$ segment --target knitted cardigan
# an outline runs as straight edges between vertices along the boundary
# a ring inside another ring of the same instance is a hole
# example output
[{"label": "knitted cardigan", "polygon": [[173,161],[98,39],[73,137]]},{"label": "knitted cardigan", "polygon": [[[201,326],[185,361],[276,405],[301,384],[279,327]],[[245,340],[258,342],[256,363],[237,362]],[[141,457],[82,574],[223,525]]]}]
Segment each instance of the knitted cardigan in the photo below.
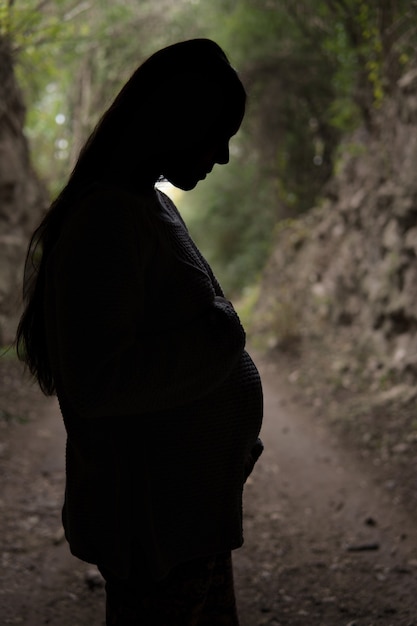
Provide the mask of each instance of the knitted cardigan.
[{"label": "knitted cardigan", "polygon": [[48,262],[45,313],[47,342],[61,410],[67,431],[66,487],[63,522],[72,553],[81,559],[101,565],[121,577],[127,576],[134,561],[141,560],[153,578],[162,579],[175,565],[190,559],[236,548],[242,544],[242,494],[246,464],[260,431],[262,415],[262,392],[258,371],[244,349],[245,335],[237,315],[190,236],[175,206],[161,191],[139,196],[102,185],[93,186],[73,207]]}]

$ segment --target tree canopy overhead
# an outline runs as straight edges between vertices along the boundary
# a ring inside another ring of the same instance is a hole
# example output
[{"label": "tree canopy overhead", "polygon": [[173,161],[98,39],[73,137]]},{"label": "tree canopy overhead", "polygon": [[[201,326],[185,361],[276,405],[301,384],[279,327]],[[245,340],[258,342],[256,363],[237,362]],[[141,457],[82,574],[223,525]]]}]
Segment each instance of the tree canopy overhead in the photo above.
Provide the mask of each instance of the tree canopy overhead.
[{"label": "tree canopy overhead", "polygon": [[362,124],[372,133],[376,111],[395,88],[398,78],[412,60],[416,42],[417,4],[414,0],[281,0],[141,0],[4,0],[0,7],[0,32],[12,42],[17,75],[27,103],[27,133],[31,141],[34,164],[54,195],[61,188],[84,140],[123,83],[145,57],[157,49],[178,40],[201,36],[213,38],[224,48],[239,71],[249,92],[248,113],[241,132],[232,144],[233,163],[217,171],[194,192],[180,201],[190,216],[193,232],[232,290],[238,290],[254,281],[266,258],[273,236],[274,226],[281,218],[292,217],[313,207],[334,170],[342,136]]}]

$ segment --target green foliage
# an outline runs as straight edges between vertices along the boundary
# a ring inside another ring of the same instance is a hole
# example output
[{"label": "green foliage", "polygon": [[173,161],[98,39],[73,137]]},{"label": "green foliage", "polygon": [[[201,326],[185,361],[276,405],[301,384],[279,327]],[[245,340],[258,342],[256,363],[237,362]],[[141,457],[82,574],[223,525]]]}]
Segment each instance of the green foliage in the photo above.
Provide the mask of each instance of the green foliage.
[{"label": "green foliage", "polygon": [[[234,209],[229,209],[229,196],[224,192],[222,207],[213,202],[209,206],[208,215],[201,214],[201,245],[210,238],[204,225],[212,223],[229,237],[207,242],[209,256],[215,262],[222,263],[226,282],[236,288],[240,282],[233,277],[234,259],[239,258],[240,275],[245,284],[257,275],[247,268],[261,267],[261,250],[268,251],[270,244],[270,216],[276,220],[308,210],[315,205],[326,182],[334,172],[341,138],[362,124],[372,127],[374,116],[407,64],[415,55],[411,50],[415,37],[416,4],[403,1],[392,3],[357,0],[323,0],[313,4],[309,0],[289,1],[243,0],[239,2],[212,0],[210,16],[223,14],[221,20],[206,22],[207,34],[216,36],[240,70],[249,91],[248,124],[252,148],[251,175],[247,174],[245,159],[248,152],[242,151],[236,168],[243,174],[236,178],[234,201],[249,180],[248,188],[254,171],[262,182],[261,188],[269,196],[261,201],[262,208],[255,218],[264,223],[261,228],[254,228],[251,223],[254,218],[244,207],[246,202],[237,202]],[[253,254],[243,255],[239,247],[242,240],[253,250]],[[241,213],[244,224],[229,214],[231,210]],[[258,236],[266,237],[264,248],[258,246]],[[242,227],[248,232],[248,240],[241,233]],[[227,249],[230,253],[229,262],[225,257]],[[272,205],[276,210],[263,209]],[[250,193],[244,193],[245,198],[250,198]],[[243,261],[250,257],[250,264]]]},{"label": "green foliage", "polygon": [[[258,278],[271,247],[274,225],[276,221],[276,195],[272,189],[273,181],[260,179],[256,165],[248,157],[247,161],[235,159],[229,165],[215,168],[210,180],[180,198],[179,206],[185,216],[192,235],[212,265],[227,293],[235,295],[243,290],[245,286],[255,283]],[[236,186],[236,179],[241,182]]]},{"label": "green foliage", "polygon": [[[151,0],[145,0],[139,3],[122,0],[103,0],[93,3],[76,0],[16,0],[0,8],[0,30],[12,40],[16,75],[24,94],[28,109],[26,131],[31,141],[32,158],[36,168],[54,196],[64,183],[83,143],[105,109],[122,85],[137,66],[156,46],[166,44],[163,34],[164,20],[159,20],[159,13],[165,3],[158,8]],[[169,5],[165,14],[170,16]]]},{"label": "green foliage", "polygon": [[363,109],[367,91],[369,98],[367,105],[378,110],[384,98],[392,89],[408,61],[414,56],[415,40],[415,22],[417,15],[417,4],[406,0],[398,0],[394,2],[359,0],[326,0],[330,17],[334,18],[344,31],[344,47],[348,52],[352,62],[345,67],[345,63],[341,63],[341,69],[350,71],[356,91],[353,95]]},{"label": "green foliage", "polygon": [[[51,187],[55,192],[68,170],[70,131],[68,120],[67,90],[69,81],[62,69],[66,64],[70,65],[71,54],[70,50],[79,39],[80,35],[77,23],[72,13],[76,3],[63,0],[53,3],[48,1],[40,4],[38,0],[27,0],[23,2],[18,0],[3,8],[2,29],[10,38],[15,59],[15,71],[18,82],[23,91],[27,108],[26,132],[29,137],[33,162],[39,174]],[[56,185],[54,190],[54,181],[60,181]]]},{"label": "green foliage", "polygon": [[231,165],[221,168],[182,201],[194,235],[229,292],[237,293],[256,281],[270,250],[276,221],[295,216],[315,205],[338,162],[341,139],[362,123],[372,130],[373,120],[385,97],[393,90],[400,75],[415,59],[416,3],[405,0],[386,2],[382,0],[269,0],[140,0],[99,0],[85,3],[78,0],[0,0],[0,31],[12,40],[16,58],[16,72],[28,106],[27,125],[35,165],[54,195],[63,184],[84,140],[125,80],[145,57],[160,47],[182,39],[201,36],[214,38],[226,51],[242,77],[249,94],[247,113],[242,132],[237,137]]},{"label": "green foliage", "polygon": [[259,300],[260,292],[260,282],[247,286],[240,292],[239,299],[234,301],[235,307],[237,311],[244,328],[250,331],[253,320],[253,314]]},{"label": "green foliage", "polygon": [[[7,35],[11,41],[16,60],[15,71],[20,84],[30,105],[41,98],[46,85],[51,81],[56,79],[58,74],[56,60],[61,51],[61,45],[64,40],[72,41],[75,34],[73,22],[69,20],[64,7],[71,4],[62,0],[54,3],[46,2],[40,5],[38,0],[27,0],[23,2],[18,0],[14,2],[4,5],[1,12],[0,27],[2,33]],[[40,10],[39,6],[44,6],[44,10]]]}]

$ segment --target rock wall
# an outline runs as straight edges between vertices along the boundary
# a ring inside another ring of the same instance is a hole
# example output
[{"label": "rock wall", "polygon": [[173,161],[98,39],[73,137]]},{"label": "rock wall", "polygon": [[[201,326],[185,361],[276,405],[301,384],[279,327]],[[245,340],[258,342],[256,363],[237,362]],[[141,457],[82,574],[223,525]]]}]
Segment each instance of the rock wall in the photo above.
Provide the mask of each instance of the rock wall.
[{"label": "rock wall", "polygon": [[46,193],[36,176],[30,164],[28,146],[23,131],[25,112],[21,94],[16,83],[13,70],[13,59],[7,40],[0,37],[0,346],[6,345],[13,341],[15,331],[21,309],[21,294],[23,269],[27,246],[30,235],[46,205]]},{"label": "rock wall", "polygon": [[302,349],[324,349],[328,357],[328,367],[348,371],[387,388],[402,383],[412,386],[417,380],[417,69],[412,69],[399,81],[397,92],[377,115],[372,133],[361,130],[344,143],[338,171],[328,188],[324,203],[302,218],[280,226],[275,247],[264,275],[255,317],[255,329],[269,347],[287,347],[295,344]]}]

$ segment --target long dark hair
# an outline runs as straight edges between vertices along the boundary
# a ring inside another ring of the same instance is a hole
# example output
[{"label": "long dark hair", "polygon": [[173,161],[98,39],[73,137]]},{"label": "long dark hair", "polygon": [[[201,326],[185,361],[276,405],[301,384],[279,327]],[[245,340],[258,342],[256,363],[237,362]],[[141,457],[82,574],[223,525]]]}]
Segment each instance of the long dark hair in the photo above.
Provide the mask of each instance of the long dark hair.
[{"label": "long dark hair", "polygon": [[[48,355],[47,340],[44,315],[46,280],[46,264],[67,217],[80,197],[92,184],[101,180],[111,180],[117,176],[118,160],[115,148],[122,140],[126,158],[129,158],[129,147],[125,145],[129,135],[140,141],[139,150],[146,155],[150,149],[155,131],[161,123],[173,123],[181,113],[186,94],[164,99],[163,88],[165,78],[186,76],[188,95],[193,89],[193,76],[199,83],[210,80],[219,84],[227,95],[228,106],[236,118],[243,115],[246,97],[245,90],[222,49],[213,41],[206,39],[194,39],[169,46],[153,54],[137,69],[119,93],[110,107],[104,114],[84,146],[66,185],[54,202],[31,238],[25,263],[23,291],[24,310],[16,333],[16,348],[19,359],[24,362],[46,396],[56,392],[54,376]],[[149,170],[156,165],[146,157],[141,164],[137,179],[149,180],[149,176],[154,176],[155,181],[162,172]],[[133,141],[130,150],[137,152],[137,146]]]}]

